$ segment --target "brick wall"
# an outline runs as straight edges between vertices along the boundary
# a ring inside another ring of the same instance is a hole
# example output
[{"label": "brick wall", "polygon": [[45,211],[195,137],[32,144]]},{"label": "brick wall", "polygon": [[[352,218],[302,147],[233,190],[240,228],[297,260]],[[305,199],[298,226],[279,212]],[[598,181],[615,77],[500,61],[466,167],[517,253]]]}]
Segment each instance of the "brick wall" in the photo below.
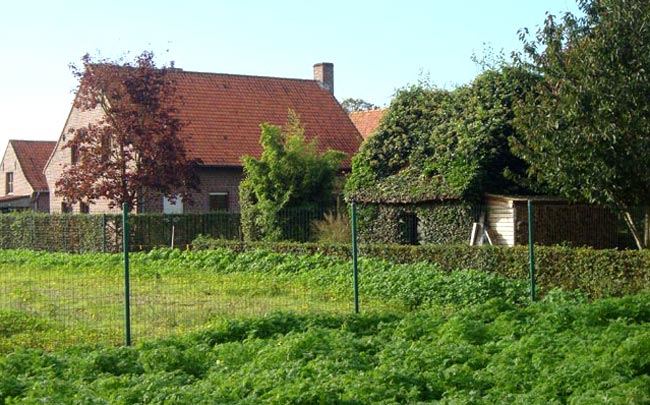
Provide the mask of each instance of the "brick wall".
[{"label": "brick wall", "polygon": [[[228,199],[228,210],[232,212],[240,212],[238,193],[239,185],[243,177],[243,169],[240,167],[227,167],[223,168],[209,167],[204,167],[199,169],[200,191],[192,195],[192,204],[185,202],[183,205],[183,212],[192,213],[200,213],[209,211],[209,197],[210,193],[227,193]],[[147,197],[145,204],[145,212],[162,212],[163,208],[163,199],[161,195]]]},{"label": "brick wall", "polygon": [[13,172],[13,195],[32,195],[33,190],[26,178],[18,162],[14,151],[10,143],[6,150],[2,163],[0,163],[0,196],[4,196],[8,195],[6,188],[6,173]]},{"label": "brick wall", "polygon": [[209,194],[226,192],[228,195],[228,207],[230,212],[240,212],[238,193],[239,185],[243,178],[243,170],[240,166],[230,168],[201,168],[199,172],[199,176],[201,183],[201,192],[194,196],[194,206],[187,206],[187,212],[206,212],[209,208]]},{"label": "brick wall", "polygon": [[[243,178],[243,169],[239,167],[229,167],[223,168],[208,167],[199,169],[199,176],[201,184],[201,191],[193,196],[193,204],[184,203],[183,212],[207,212],[209,208],[209,193],[228,193],[228,206],[230,211],[239,212],[238,186]],[[101,117],[101,111],[97,109],[92,111],[82,111],[73,108],[69,116],[61,137],[55,148],[54,154],[45,169],[45,173],[50,194],[49,199],[49,207],[52,213],[60,213],[63,200],[61,196],[57,195],[55,184],[64,171],[65,167],[71,163],[71,150],[63,147],[70,136],[70,128],[76,128],[87,126],[89,122],[97,122]],[[162,212],[162,197],[153,195],[145,198],[144,212]],[[109,209],[107,200],[101,199],[90,205],[90,213],[120,213],[120,207]],[[74,214],[79,212],[79,204],[74,204],[73,209]]]},{"label": "brick wall", "polygon": [[[71,162],[71,149],[63,147],[71,137],[70,130],[86,126],[91,122],[98,122],[101,118],[102,114],[100,108],[89,111],[84,111],[74,108],[71,111],[61,136],[58,141],[51,159],[45,169],[45,174],[50,192],[49,205],[51,213],[61,213],[63,198],[57,194],[55,183],[61,176],[65,169]],[[107,200],[101,199],[90,205],[90,213],[120,213],[120,208],[109,209]],[[74,213],[80,213],[80,204],[78,203],[72,207]]]}]

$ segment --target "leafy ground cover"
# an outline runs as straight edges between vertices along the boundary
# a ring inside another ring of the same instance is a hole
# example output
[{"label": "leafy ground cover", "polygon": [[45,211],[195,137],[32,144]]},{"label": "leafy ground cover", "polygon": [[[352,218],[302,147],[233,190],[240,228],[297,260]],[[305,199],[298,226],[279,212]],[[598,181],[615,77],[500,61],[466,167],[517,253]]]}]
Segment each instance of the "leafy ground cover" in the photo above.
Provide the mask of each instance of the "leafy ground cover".
[{"label": "leafy ground cover", "polygon": [[[264,316],[221,321],[204,330],[173,338],[145,341],[134,347],[76,345],[52,352],[35,349],[16,348],[0,359],[0,403],[40,404],[45,403],[114,404],[315,403],[359,404],[436,402],[448,404],[490,404],[501,403],[528,404],[640,404],[650,402],[650,293],[588,302],[553,291],[543,302],[522,306],[499,297],[474,305],[434,305],[427,309],[408,313],[328,314],[276,313]],[[22,327],[40,327],[37,320],[24,319]]]},{"label": "leafy ground cover", "polygon": [[[198,329],[221,319],[265,314],[276,311],[288,311],[301,313],[351,313],[353,309],[352,269],[349,261],[321,255],[281,254],[263,250],[236,253],[228,249],[223,248],[209,251],[184,251],[165,249],[131,255],[131,319],[133,340],[181,334]],[[49,350],[69,344],[88,341],[118,344],[124,341],[124,280],[121,256],[108,254],[50,254],[39,252],[1,250],[0,255],[0,310],[14,311],[5,315],[19,323],[23,317],[38,319],[37,328],[0,337],[0,353],[14,346],[41,347]],[[500,296],[513,303],[526,300],[526,283],[479,272],[444,272],[437,265],[420,263],[397,265],[383,260],[369,259],[360,263],[360,306],[362,311],[383,311],[398,312],[445,304],[470,305]]]}]

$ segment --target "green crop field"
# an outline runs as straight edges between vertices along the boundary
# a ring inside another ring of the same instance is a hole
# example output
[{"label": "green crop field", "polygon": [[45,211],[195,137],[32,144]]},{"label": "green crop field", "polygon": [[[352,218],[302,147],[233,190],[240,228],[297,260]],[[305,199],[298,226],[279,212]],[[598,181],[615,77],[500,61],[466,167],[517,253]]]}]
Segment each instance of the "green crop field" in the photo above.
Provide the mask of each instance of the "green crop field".
[{"label": "green crop field", "polygon": [[351,271],[348,262],[321,256],[298,256],[260,251],[237,254],[227,250],[192,252],[163,250],[132,255],[135,346],[120,348],[122,323],[121,258],[116,255],[66,255],[0,250],[0,404],[118,404],[313,403],[364,404],[387,403],[504,404],[650,404],[650,293],[588,302],[580,292],[546,291],[542,302],[528,303],[526,283],[473,271],[444,272],[432,264],[395,265],[381,260],[363,260],[360,273],[361,315],[352,314]]}]

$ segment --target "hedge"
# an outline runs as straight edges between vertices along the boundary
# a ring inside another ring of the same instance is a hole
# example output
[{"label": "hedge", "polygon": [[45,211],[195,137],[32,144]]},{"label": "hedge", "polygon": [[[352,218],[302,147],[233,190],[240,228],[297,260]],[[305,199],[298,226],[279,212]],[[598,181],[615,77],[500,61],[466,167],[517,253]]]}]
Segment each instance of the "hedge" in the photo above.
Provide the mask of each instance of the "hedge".
[{"label": "hedge", "polygon": [[[589,248],[576,248],[552,246],[539,246],[535,248],[537,284],[543,291],[549,291],[555,288],[583,291],[591,300],[611,296],[621,296],[638,292],[642,290],[650,290],[650,251],[614,250],[597,250]],[[359,247],[359,256],[384,259],[396,263],[409,263],[426,262],[437,263],[446,271],[472,269],[501,275],[514,279],[529,278],[528,250],[526,246],[507,247],[454,245],[363,245]],[[351,248],[349,244],[285,243],[243,242],[220,240],[199,237],[192,244],[193,249],[211,249],[219,247],[226,247],[238,252],[254,249],[266,249],[281,253],[310,254],[322,254],[351,260]]]}]

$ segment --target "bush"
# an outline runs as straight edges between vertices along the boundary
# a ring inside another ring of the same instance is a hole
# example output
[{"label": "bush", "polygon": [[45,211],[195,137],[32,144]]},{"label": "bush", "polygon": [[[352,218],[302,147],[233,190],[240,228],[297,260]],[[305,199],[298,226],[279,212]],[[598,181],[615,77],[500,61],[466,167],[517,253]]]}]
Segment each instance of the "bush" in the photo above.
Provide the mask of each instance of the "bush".
[{"label": "bush", "polygon": [[[591,300],[609,296],[620,296],[650,289],[650,250],[639,251],[597,250],[589,248],[575,248],[555,246],[539,246],[535,248],[537,284],[544,290],[559,288],[566,290],[582,290]],[[399,264],[423,262],[437,263],[446,271],[472,269],[504,276],[513,279],[525,279],[529,277],[528,251],[527,246],[505,247],[486,246],[476,247],[464,245],[369,245],[361,244],[359,248],[360,257],[376,258]],[[282,253],[321,254],[342,258],[347,260],[351,258],[351,244],[287,243],[245,243],[211,239],[203,237],[193,241],[193,249],[210,249],[218,247],[227,247],[237,251],[262,248]]]},{"label": "bush", "polygon": [[312,231],[313,237],[317,242],[324,243],[347,243],[351,241],[351,231],[349,218],[346,214],[328,212],[324,214],[324,218],[321,220],[316,220],[312,222]]}]

